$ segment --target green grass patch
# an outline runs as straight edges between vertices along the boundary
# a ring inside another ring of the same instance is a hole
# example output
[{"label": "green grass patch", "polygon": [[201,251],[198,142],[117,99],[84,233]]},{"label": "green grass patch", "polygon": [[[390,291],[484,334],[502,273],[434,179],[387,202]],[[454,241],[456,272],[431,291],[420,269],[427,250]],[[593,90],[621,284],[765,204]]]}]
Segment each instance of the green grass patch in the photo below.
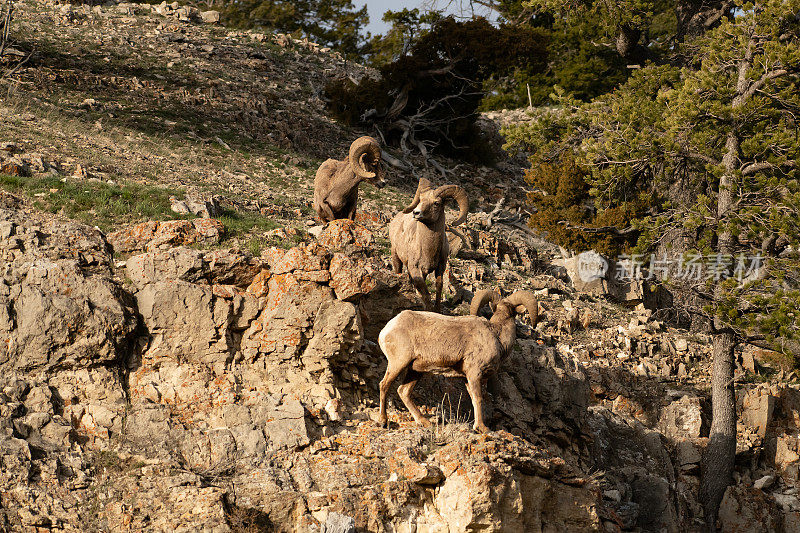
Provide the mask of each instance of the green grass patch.
[{"label": "green grass patch", "polygon": [[307,233],[299,230],[296,234],[292,234],[285,238],[277,236],[272,236],[266,237],[262,235],[255,235],[249,238],[244,245],[244,249],[254,256],[260,256],[262,252],[265,248],[274,247],[285,249],[291,248],[300,244],[306,240]]},{"label": "green grass patch", "polygon": [[23,177],[0,175],[0,187],[10,192],[25,195],[32,198],[36,207],[44,211],[62,214],[90,225],[95,225],[106,231],[119,225],[146,220],[165,220],[181,218],[171,210],[170,195],[183,199],[184,191],[177,189],[171,189],[134,183],[123,183],[111,184],[99,181],[81,181],[69,180],[63,181],[57,177]]},{"label": "green grass patch", "polygon": [[279,227],[279,225],[271,219],[263,216],[259,213],[252,211],[238,211],[230,209],[223,209],[222,214],[217,218],[225,225],[229,236],[239,236],[254,232],[265,232]]}]

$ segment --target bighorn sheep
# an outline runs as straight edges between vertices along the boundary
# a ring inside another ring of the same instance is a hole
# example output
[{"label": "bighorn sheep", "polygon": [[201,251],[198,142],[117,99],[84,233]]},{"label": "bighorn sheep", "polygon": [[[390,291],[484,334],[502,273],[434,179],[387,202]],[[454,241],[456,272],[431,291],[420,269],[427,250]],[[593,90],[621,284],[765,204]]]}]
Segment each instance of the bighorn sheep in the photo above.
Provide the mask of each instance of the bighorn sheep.
[{"label": "bighorn sheep", "polygon": [[436,286],[435,310],[439,312],[441,305],[442,277],[447,265],[449,253],[449,246],[445,231],[445,218],[444,209],[446,201],[452,198],[457,202],[460,210],[459,217],[450,225],[455,226],[465,221],[468,213],[469,201],[463,189],[456,185],[444,185],[436,189],[432,188],[430,181],[421,178],[415,196],[411,204],[393,218],[389,226],[389,234],[393,268],[395,273],[401,273],[404,265],[417,291],[423,299],[426,311],[431,309],[430,295],[425,282],[429,273],[435,272]]},{"label": "bighorn sheep", "polygon": [[381,148],[376,140],[368,136],[362,136],[354,141],[351,145],[348,158],[342,161],[329,159],[322,163],[316,173],[314,187],[313,206],[319,217],[324,222],[329,222],[336,219],[355,218],[359,184],[364,180],[380,188],[385,184],[383,170],[381,164]]},{"label": "bighorn sheep", "polygon": [[[430,371],[442,373],[449,376],[466,377],[468,391],[472,400],[475,418],[474,429],[481,432],[489,431],[483,422],[482,406],[482,382],[489,372],[497,369],[501,360],[512,348],[516,339],[515,315],[527,310],[530,316],[531,324],[535,326],[538,318],[538,304],[532,293],[519,290],[503,300],[495,291],[478,291],[472,301],[470,316],[447,316],[430,312],[405,310],[389,321],[379,334],[379,344],[388,361],[388,366],[384,377],[380,383],[380,406],[379,421],[382,426],[387,425],[386,398],[390,385],[405,368],[407,373],[398,388],[398,394],[419,425],[427,426],[431,423],[424,417],[411,398],[411,393],[422,373]],[[496,305],[491,320],[475,315],[489,299]]]}]

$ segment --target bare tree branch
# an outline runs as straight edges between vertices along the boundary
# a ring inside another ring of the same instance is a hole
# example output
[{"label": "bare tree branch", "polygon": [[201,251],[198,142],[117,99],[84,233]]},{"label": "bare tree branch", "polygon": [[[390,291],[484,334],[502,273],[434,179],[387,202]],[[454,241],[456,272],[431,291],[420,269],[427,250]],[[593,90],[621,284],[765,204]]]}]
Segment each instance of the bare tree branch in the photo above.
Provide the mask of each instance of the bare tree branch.
[{"label": "bare tree branch", "polygon": [[796,162],[791,160],[785,162],[780,166],[767,162],[757,162],[751,163],[742,168],[742,174],[745,176],[751,175],[757,173],[761,171],[766,170],[783,167],[789,167],[791,168],[796,166]]},{"label": "bare tree branch", "polygon": [[713,165],[717,165],[721,164],[719,161],[707,155],[694,151],[686,151],[678,153],[679,155],[693,159],[696,159]]},{"label": "bare tree branch", "polygon": [[778,69],[766,73],[758,80],[752,83],[748,89],[741,96],[742,101],[745,101],[749,98],[756,92],[761,89],[767,81],[781,77],[789,73],[788,69]]},{"label": "bare tree branch", "polygon": [[633,227],[629,227],[624,229],[620,229],[614,226],[588,227],[575,225],[566,220],[558,221],[558,224],[563,225],[567,229],[582,231],[588,233],[607,233],[622,236],[626,236],[634,233],[639,230]]},{"label": "bare tree branch", "polygon": [[2,59],[5,53],[6,48],[8,44],[12,16],[14,9],[13,0],[5,0],[2,10],[0,12],[0,59]]}]

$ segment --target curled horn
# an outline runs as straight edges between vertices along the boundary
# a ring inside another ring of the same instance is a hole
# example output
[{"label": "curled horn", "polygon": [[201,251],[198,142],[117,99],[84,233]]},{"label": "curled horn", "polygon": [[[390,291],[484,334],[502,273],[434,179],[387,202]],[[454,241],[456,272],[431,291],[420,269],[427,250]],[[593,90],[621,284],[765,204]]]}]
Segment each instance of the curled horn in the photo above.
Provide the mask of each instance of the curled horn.
[{"label": "curled horn", "polygon": [[439,187],[436,191],[436,195],[442,198],[453,198],[458,204],[460,211],[458,218],[450,224],[452,226],[456,226],[462,223],[466,220],[469,208],[469,200],[464,190],[460,187],[456,185],[446,185]]},{"label": "curled horn", "polygon": [[403,210],[403,213],[409,213],[418,205],[420,201],[420,197],[421,193],[431,189],[431,182],[425,178],[420,178],[413,202]]},{"label": "curled horn", "polygon": [[505,299],[515,310],[518,315],[526,310],[527,310],[530,316],[531,327],[535,327],[538,321],[538,303],[533,293],[526,291],[517,291]]},{"label": "curled horn", "polygon": [[470,309],[470,315],[478,315],[480,310],[488,301],[493,311],[501,298],[499,294],[496,291],[485,289],[476,292],[471,302]]},{"label": "curled horn", "polygon": [[379,162],[381,158],[381,151],[380,146],[374,138],[367,136],[362,136],[355,140],[351,145],[349,152],[349,163],[356,175],[362,178],[374,178],[377,173],[367,170],[364,164],[363,159],[365,155],[369,155],[375,163]]}]

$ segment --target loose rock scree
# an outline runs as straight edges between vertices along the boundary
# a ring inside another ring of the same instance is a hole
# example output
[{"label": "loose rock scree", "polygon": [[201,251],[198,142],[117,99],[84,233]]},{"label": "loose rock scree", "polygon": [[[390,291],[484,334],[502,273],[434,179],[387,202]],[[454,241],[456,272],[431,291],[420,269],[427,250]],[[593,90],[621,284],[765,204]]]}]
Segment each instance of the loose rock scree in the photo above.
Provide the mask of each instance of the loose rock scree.
[{"label": "loose rock scree", "polygon": [[[386,373],[380,384],[380,406],[379,423],[387,426],[386,400],[389,387],[402,371],[406,370],[405,376],[398,388],[398,394],[418,424],[425,426],[430,425],[411,398],[411,393],[423,372],[434,372],[467,379],[467,388],[473,404],[475,420],[473,428],[481,432],[488,432],[482,413],[482,383],[489,373],[496,370],[501,360],[513,347],[516,337],[515,315],[528,311],[532,327],[538,320],[538,302],[530,291],[518,291],[503,300],[495,291],[481,290],[474,296],[471,307],[472,316],[447,316],[430,312],[405,310],[389,321],[379,334],[379,344],[388,361]],[[492,317],[488,319],[475,315],[489,300],[496,304]]]},{"label": "loose rock scree", "polygon": [[347,160],[329,159],[322,163],[316,173],[314,184],[313,206],[320,219],[324,222],[329,222],[336,219],[355,219],[359,184],[364,180],[380,188],[385,184],[383,169],[381,163],[381,148],[376,140],[368,136],[363,136],[352,142]]},{"label": "loose rock scree", "polygon": [[436,278],[436,293],[434,310],[438,312],[441,306],[442,278],[447,265],[449,253],[449,246],[445,231],[445,204],[448,199],[454,199],[460,208],[459,217],[450,225],[455,226],[463,223],[466,219],[469,207],[469,202],[465,191],[457,185],[446,185],[433,189],[430,181],[423,178],[419,182],[414,199],[410,205],[394,217],[389,226],[389,233],[393,268],[396,274],[401,273],[404,265],[414,285],[424,302],[426,311],[432,309],[429,292],[424,279],[433,271]]}]

